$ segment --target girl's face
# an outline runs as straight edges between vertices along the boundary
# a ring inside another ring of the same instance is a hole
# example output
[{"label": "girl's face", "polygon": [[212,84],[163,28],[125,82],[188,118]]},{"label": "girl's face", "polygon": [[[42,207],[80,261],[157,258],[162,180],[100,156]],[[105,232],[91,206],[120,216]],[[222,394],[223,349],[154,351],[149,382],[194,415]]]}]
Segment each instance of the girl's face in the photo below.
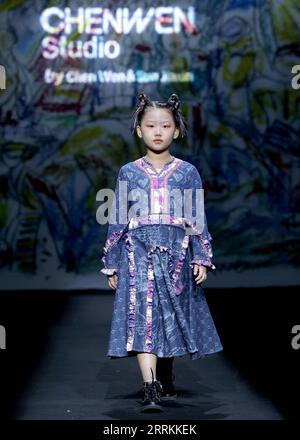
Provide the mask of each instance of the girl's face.
[{"label": "girl's face", "polygon": [[[175,139],[179,134],[179,129],[175,127],[174,119],[170,111],[166,109],[158,108],[147,108],[143,116],[140,126],[137,126],[137,133],[139,137],[143,139],[148,148],[155,152],[161,152],[167,150],[173,139]],[[155,142],[158,138],[161,142]]]}]

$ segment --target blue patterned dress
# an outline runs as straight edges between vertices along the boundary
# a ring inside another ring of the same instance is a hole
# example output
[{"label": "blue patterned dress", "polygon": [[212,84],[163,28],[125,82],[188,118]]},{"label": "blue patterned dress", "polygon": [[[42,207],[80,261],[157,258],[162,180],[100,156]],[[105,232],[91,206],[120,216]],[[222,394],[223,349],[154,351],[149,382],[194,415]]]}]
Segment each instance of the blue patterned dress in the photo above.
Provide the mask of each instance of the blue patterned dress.
[{"label": "blue patterned dress", "polygon": [[196,207],[195,189],[202,189],[202,182],[197,168],[189,162],[173,157],[159,172],[143,157],[122,166],[119,172],[107,235],[102,255],[103,268],[101,272],[107,275],[118,273],[118,283],[115,292],[114,304],[109,343],[107,355],[111,358],[130,356],[142,352],[152,353],[160,357],[171,357],[188,355],[194,360],[223,349],[205,298],[204,290],[200,284],[196,284],[193,273],[193,264],[204,265],[211,271],[216,268],[212,262],[211,236],[208,231],[203,203],[202,215],[203,221],[201,230],[193,224],[190,216],[181,215],[185,210],[178,211],[178,203],[172,203],[171,191],[180,191],[183,200],[183,190],[192,189],[191,203],[192,209],[191,213],[195,219]]}]

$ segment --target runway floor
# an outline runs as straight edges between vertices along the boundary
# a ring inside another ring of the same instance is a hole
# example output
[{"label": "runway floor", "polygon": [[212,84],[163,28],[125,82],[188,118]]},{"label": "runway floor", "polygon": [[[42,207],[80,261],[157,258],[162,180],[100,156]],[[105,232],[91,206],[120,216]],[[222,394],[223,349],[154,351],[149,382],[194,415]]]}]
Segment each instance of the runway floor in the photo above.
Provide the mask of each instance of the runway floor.
[{"label": "runway floor", "polygon": [[[55,307],[62,307],[60,315],[46,323],[42,333],[43,347],[26,373],[26,379],[19,388],[17,398],[13,405],[9,417],[15,420],[167,420],[280,420],[285,418],[278,408],[265,396],[260,394],[233,365],[224,352],[217,353],[203,359],[192,361],[188,356],[175,359],[174,365],[175,381],[179,396],[176,402],[164,402],[164,413],[141,414],[142,380],[136,358],[109,359],[106,355],[113,301],[113,293],[86,293],[70,295],[67,302],[60,302],[54,294]],[[30,331],[31,336],[40,331],[36,322]],[[22,371],[22,361],[14,370]],[[37,306],[36,313],[41,314],[41,307]],[[40,316],[38,322],[43,323],[43,317]],[[50,303],[48,294],[46,303]],[[22,356],[27,352],[23,349]],[[41,296],[38,304],[42,303]],[[25,342],[30,345],[30,340]]]}]

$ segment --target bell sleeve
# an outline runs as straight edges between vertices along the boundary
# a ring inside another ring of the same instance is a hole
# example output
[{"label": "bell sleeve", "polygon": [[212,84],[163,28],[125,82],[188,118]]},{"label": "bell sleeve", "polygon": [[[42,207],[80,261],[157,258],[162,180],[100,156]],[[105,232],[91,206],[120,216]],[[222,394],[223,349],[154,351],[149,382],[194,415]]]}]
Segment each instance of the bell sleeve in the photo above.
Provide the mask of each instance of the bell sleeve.
[{"label": "bell sleeve", "polygon": [[[109,221],[106,240],[102,252],[101,261],[105,267],[100,270],[104,274],[110,276],[118,273],[120,264],[121,254],[121,244],[120,240],[127,229],[127,195],[123,193],[119,183],[122,181],[126,181],[126,175],[122,166],[118,175],[114,193],[113,203],[109,209]],[[126,211],[126,219],[124,216]],[[121,221],[124,219],[123,224]]]},{"label": "bell sleeve", "polygon": [[[197,219],[196,223],[191,219],[187,221],[191,228],[190,238],[192,254],[192,259],[189,264],[192,269],[194,264],[206,266],[209,271],[216,269],[216,268],[212,261],[213,253],[211,244],[212,238],[208,230],[207,222],[204,203],[204,197],[202,180],[196,167],[194,165],[190,174],[189,183],[189,188],[192,188],[192,211],[193,219]],[[201,196],[199,196],[200,192],[195,189],[201,189],[202,191]],[[198,203],[195,201],[198,196]],[[195,216],[197,211],[197,217]]]}]

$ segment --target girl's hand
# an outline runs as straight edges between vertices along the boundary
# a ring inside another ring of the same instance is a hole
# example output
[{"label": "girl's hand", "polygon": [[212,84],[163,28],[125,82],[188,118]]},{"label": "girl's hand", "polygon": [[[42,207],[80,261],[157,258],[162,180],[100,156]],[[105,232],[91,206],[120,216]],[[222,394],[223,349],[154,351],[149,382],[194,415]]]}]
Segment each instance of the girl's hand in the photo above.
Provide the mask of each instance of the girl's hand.
[{"label": "girl's hand", "polygon": [[193,267],[193,272],[195,276],[195,280],[197,284],[201,283],[206,280],[207,276],[207,269],[205,266],[194,264]]},{"label": "girl's hand", "polygon": [[111,289],[116,289],[118,281],[118,276],[117,274],[113,274],[115,275],[108,276],[108,281],[109,287],[113,288]]}]

